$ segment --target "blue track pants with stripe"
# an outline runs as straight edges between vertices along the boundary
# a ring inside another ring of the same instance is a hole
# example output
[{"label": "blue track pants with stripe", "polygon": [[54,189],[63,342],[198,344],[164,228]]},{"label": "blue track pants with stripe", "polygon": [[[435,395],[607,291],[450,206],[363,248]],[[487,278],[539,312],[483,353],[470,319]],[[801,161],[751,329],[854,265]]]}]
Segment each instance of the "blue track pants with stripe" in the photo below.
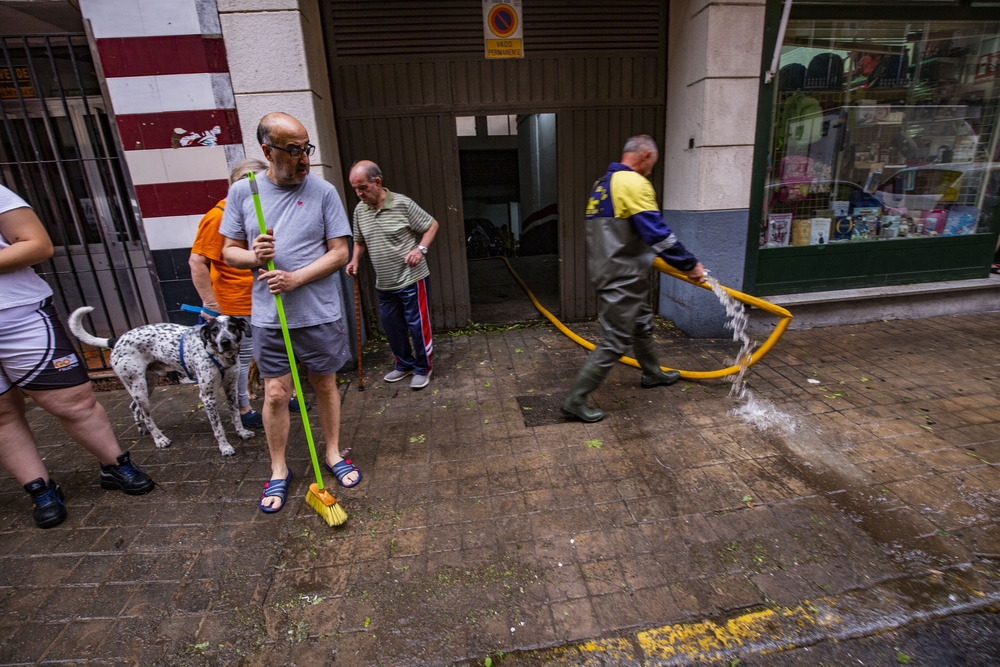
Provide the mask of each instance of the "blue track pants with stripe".
[{"label": "blue track pants with stripe", "polygon": [[[396,359],[396,369],[402,371],[412,371],[419,376],[429,374],[432,368],[433,345],[429,309],[429,296],[428,279],[424,278],[408,286],[396,291],[387,291],[377,290],[379,302],[380,316],[392,351]],[[411,349],[410,338],[414,344]]]}]

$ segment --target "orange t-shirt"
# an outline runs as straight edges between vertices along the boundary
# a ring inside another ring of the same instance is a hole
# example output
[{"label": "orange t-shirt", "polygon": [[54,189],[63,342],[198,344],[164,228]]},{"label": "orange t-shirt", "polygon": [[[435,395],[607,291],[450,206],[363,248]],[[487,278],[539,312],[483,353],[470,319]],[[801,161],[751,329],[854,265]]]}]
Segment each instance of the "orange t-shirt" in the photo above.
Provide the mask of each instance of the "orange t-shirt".
[{"label": "orange t-shirt", "polygon": [[219,231],[226,201],[222,200],[201,219],[191,251],[208,258],[210,262],[210,274],[213,288],[221,314],[236,316],[249,316],[251,312],[251,293],[254,280],[252,272],[247,269],[236,269],[227,265],[221,256],[225,238]]}]

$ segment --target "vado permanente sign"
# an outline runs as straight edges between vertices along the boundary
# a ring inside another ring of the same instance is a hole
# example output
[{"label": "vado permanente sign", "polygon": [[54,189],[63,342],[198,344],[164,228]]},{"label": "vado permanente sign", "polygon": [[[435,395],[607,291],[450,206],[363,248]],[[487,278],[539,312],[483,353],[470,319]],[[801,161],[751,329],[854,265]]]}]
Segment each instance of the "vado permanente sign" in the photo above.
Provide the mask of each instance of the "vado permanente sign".
[{"label": "vado permanente sign", "polygon": [[521,19],[522,9],[522,0],[483,0],[485,47],[486,59],[523,58],[522,23]]}]

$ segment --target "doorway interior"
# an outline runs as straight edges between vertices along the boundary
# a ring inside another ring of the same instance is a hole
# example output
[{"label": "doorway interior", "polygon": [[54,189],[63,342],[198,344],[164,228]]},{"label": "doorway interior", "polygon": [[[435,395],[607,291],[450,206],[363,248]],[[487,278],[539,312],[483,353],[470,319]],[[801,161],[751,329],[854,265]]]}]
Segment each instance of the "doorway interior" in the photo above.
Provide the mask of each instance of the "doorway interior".
[{"label": "doorway interior", "polygon": [[556,113],[467,116],[456,117],[464,220],[464,227],[472,321],[477,323],[502,324],[543,319],[511,274],[502,258],[506,259],[540,302],[550,311],[559,313],[558,188],[556,144]]}]

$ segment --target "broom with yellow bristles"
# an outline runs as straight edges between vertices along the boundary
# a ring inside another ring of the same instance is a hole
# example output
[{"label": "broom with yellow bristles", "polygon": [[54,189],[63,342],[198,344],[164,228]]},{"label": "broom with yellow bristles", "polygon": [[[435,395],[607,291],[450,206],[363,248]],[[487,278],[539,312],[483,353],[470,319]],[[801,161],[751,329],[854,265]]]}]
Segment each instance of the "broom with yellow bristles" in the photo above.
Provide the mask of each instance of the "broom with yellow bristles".
[{"label": "broom with yellow bristles", "polygon": [[[304,397],[296,364],[281,295],[275,294],[276,304],[294,384],[316,479],[316,483],[311,483],[306,498],[307,504],[315,510],[328,525],[333,526],[342,525],[349,517],[329,492],[325,490],[321,471],[311,431]],[[254,174],[250,171],[248,178],[261,234],[268,234],[260,202],[259,193]],[[275,271],[273,260],[268,260],[267,265],[268,271]]]}]

